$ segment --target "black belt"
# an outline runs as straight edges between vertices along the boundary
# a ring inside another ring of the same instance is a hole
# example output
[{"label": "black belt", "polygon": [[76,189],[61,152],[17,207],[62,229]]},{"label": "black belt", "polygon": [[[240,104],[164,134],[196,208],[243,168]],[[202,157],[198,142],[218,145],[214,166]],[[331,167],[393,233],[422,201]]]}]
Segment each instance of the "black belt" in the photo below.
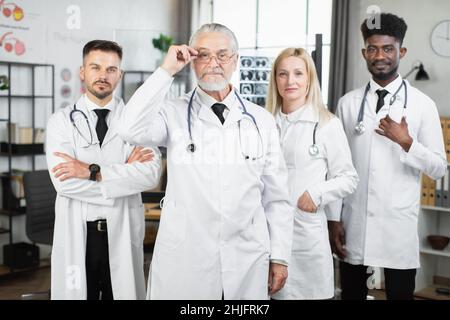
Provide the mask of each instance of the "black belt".
[{"label": "black belt", "polygon": [[106,232],[107,230],[107,220],[105,219],[100,219],[102,220],[89,221],[87,222],[87,226],[88,230],[95,230],[101,232]]}]

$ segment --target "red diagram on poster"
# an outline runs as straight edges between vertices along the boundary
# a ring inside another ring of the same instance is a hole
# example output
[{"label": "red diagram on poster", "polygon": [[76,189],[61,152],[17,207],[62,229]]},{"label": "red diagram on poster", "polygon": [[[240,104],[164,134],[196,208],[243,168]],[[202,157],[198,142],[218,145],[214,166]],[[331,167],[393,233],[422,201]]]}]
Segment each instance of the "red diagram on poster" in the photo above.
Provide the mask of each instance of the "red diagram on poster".
[{"label": "red diagram on poster", "polygon": [[9,53],[13,52],[17,55],[19,56],[25,53],[26,50],[25,45],[23,42],[16,38],[10,36],[14,33],[12,32],[8,32],[0,36],[0,47],[3,47],[5,51]]},{"label": "red diagram on poster", "polygon": [[8,18],[10,17],[14,19],[15,21],[19,21],[23,19],[24,15],[24,13],[23,9],[14,3],[5,3],[5,1],[4,0],[0,0],[0,9],[3,15]]}]

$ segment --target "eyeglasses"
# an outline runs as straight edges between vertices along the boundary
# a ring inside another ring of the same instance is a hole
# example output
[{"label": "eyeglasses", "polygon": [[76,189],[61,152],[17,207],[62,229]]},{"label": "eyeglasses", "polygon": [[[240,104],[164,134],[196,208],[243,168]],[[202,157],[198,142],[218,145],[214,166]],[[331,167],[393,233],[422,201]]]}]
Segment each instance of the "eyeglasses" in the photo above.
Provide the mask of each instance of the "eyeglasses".
[{"label": "eyeglasses", "polygon": [[225,52],[220,52],[216,55],[212,55],[211,52],[205,51],[200,51],[197,56],[196,61],[203,63],[209,63],[213,57],[220,63],[221,63],[225,64],[230,62],[235,53],[234,53],[230,55],[229,53]]}]

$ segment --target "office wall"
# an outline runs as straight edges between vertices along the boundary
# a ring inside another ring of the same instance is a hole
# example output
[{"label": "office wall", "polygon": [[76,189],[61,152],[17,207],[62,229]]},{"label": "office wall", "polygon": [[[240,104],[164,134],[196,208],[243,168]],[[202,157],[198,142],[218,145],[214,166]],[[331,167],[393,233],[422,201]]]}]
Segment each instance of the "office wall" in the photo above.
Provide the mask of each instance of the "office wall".
[{"label": "office wall", "polygon": [[446,0],[394,0],[351,0],[350,28],[351,32],[349,47],[349,66],[347,88],[354,88],[365,85],[370,77],[360,51],[363,46],[363,42],[359,26],[367,16],[367,8],[371,5],[378,5],[383,12],[390,12],[403,17],[408,25],[408,28],[404,43],[408,50],[407,54],[401,61],[399,70],[402,75],[406,74],[412,67],[415,60],[421,60],[432,80],[423,82],[414,81],[414,73],[407,78],[412,84],[428,95],[435,101],[442,116],[450,116],[450,58],[444,58],[437,55],[433,52],[430,43],[430,35],[435,25],[442,20],[449,19],[450,1]]},{"label": "office wall", "polygon": [[[82,49],[85,43],[93,39],[103,39],[114,40],[123,46],[124,54],[122,65],[124,70],[154,70],[156,59],[160,58],[159,53],[152,45],[152,38],[162,33],[172,35],[178,43],[186,41],[190,28],[189,1],[181,0],[134,0],[130,1],[112,0],[15,0],[14,2],[23,9],[24,15],[20,22],[0,14],[0,37],[7,32],[13,32],[26,46],[25,52],[19,55],[14,52],[8,52],[0,46],[0,61],[10,61],[55,64],[55,109],[73,103],[80,95],[82,86],[78,77],[78,71],[82,61]],[[15,100],[13,107],[13,120],[24,126],[31,126],[31,110],[28,102]],[[25,241],[25,216],[14,218],[14,242]],[[36,127],[44,127],[50,114],[48,106],[36,106],[41,108],[36,117]],[[14,158],[13,167],[26,170],[31,168],[31,161],[28,157]],[[21,90],[26,90],[27,72],[20,72],[15,78],[21,85]],[[3,259],[3,246],[8,240],[8,235],[0,235],[0,264]],[[7,158],[0,157],[0,172],[8,170]],[[46,168],[45,157],[38,155],[37,168]],[[70,81],[63,80],[61,73],[64,68],[71,72]],[[1,103],[0,118],[7,117],[7,108]],[[7,217],[0,216],[0,226],[8,226]],[[1,141],[5,140],[4,128],[0,128]],[[51,76],[45,75],[42,81],[48,84]],[[40,100],[39,104],[46,104]]]}]

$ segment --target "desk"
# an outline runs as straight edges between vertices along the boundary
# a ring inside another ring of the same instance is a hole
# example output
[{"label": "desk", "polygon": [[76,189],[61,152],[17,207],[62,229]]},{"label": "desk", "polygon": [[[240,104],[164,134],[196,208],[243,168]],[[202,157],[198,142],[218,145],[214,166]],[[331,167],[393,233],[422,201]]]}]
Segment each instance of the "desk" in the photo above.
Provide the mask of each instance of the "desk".
[{"label": "desk", "polygon": [[161,212],[161,210],[159,206],[159,203],[146,203],[144,204],[145,212],[145,219],[151,221],[159,221]]},{"label": "desk", "polygon": [[153,251],[153,246],[156,240],[156,237],[159,225],[161,210],[158,203],[144,203],[145,213],[145,219],[146,223],[144,243],[144,250],[149,251]]}]

